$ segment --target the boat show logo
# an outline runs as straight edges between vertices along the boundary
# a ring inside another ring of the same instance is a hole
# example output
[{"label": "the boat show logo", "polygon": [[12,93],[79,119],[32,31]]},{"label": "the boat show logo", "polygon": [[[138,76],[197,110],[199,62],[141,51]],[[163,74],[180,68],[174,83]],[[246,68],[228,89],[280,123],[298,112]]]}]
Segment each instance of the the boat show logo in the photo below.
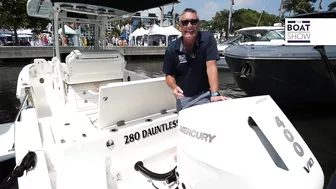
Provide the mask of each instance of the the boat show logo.
[{"label": "the boat show logo", "polygon": [[300,46],[305,45],[336,45],[336,38],[334,34],[334,27],[336,24],[336,18],[285,18],[285,45],[296,45]]},{"label": "the boat show logo", "polygon": [[310,20],[305,20],[299,19],[301,20],[286,20],[286,42],[289,43],[303,44],[306,43],[310,44],[311,42],[311,36],[310,27],[311,25]]}]

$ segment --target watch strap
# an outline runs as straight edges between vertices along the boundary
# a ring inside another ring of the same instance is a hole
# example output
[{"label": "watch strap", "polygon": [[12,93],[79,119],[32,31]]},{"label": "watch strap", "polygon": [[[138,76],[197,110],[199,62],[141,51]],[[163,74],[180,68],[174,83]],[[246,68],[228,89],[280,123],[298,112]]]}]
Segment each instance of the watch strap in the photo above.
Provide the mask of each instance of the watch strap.
[{"label": "watch strap", "polygon": [[212,94],[211,92],[211,97],[218,96],[220,96],[220,93],[218,92],[213,92]]}]

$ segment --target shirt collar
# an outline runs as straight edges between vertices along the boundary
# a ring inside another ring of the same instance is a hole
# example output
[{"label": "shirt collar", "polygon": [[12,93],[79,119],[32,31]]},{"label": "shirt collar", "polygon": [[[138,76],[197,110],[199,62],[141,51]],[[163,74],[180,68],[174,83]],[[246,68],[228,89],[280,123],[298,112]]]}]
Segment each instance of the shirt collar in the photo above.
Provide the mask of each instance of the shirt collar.
[{"label": "shirt collar", "polygon": [[[187,53],[184,49],[183,42],[183,35],[178,42],[178,44],[176,46],[176,50],[180,52]],[[199,48],[201,43],[205,42],[204,41],[202,37],[202,34],[200,30],[198,33],[198,37],[195,44],[194,49]]]}]

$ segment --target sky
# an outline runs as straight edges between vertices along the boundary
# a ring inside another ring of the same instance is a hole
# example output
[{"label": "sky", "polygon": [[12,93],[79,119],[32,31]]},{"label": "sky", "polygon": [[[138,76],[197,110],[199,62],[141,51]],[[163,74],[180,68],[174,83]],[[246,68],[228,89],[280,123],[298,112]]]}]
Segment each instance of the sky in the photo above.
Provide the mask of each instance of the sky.
[{"label": "sky", "polygon": [[[198,11],[200,19],[209,20],[214,16],[216,12],[225,9],[229,9],[230,5],[230,0],[180,0],[179,4],[175,5],[175,9],[174,12],[180,13],[186,8],[193,8]],[[253,9],[258,11],[262,11],[263,9],[269,13],[277,15],[279,14],[279,11],[281,0],[234,0],[235,4],[233,9],[248,8]],[[329,4],[335,0],[323,0],[322,6],[323,10],[327,10]],[[171,10],[171,6],[165,6],[165,12],[169,11]],[[319,0],[317,0],[316,7],[318,6]]]}]

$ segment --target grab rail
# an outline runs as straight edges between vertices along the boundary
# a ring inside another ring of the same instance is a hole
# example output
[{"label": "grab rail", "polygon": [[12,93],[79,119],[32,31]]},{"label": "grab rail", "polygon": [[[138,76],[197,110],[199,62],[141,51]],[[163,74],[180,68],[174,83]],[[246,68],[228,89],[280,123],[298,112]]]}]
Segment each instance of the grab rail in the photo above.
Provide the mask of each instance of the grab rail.
[{"label": "grab rail", "polygon": [[20,108],[15,118],[14,123],[16,122],[21,114],[22,111],[24,107],[24,105],[27,101],[28,99],[28,95],[26,92],[26,94],[23,101],[20,106]]},{"label": "grab rail", "polygon": [[15,149],[15,139],[16,127],[16,123],[18,120],[24,108],[24,106],[28,100],[29,93],[28,95],[27,91],[28,92],[26,88],[26,93],[23,101],[20,106],[20,108],[17,114],[13,123],[14,127],[14,142],[12,147],[13,148],[7,151],[14,151]]}]

